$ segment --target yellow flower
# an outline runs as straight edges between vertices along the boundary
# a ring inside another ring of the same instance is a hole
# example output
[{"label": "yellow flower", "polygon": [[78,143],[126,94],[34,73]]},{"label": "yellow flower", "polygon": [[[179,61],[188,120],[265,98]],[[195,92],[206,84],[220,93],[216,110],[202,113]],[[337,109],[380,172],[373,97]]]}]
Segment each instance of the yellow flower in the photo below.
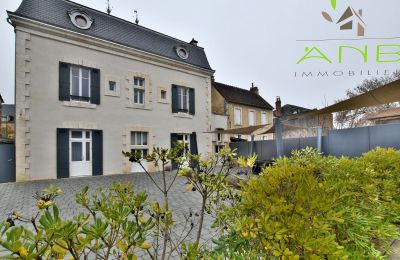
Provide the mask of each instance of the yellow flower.
[{"label": "yellow flower", "polygon": [[138,246],[143,249],[147,249],[151,248],[151,245],[146,241],[144,242],[140,245]]},{"label": "yellow flower", "polygon": [[28,253],[25,247],[21,247],[19,250],[20,257],[21,256],[25,257],[29,254]]}]

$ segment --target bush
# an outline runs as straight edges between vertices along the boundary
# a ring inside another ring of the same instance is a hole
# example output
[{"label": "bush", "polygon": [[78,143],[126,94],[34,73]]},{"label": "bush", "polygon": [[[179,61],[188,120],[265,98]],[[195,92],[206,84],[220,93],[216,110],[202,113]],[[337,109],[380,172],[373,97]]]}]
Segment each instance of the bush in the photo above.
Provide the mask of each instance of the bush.
[{"label": "bush", "polygon": [[399,238],[398,224],[400,213],[399,193],[400,187],[400,151],[378,148],[357,159],[325,157],[310,149],[294,152],[292,157],[277,160],[274,165],[265,169],[261,177],[252,179],[243,189],[241,202],[224,212],[224,217],[230,216],[228,235],[221,237],[217,242],[217,247],[212,254],[227,255],[234,254],[243,255],[244,250],[249,257],[261,254],[267,258],[297,259],[302,258],[350,258],[354,259],[381,258],[384,251],[390,251],[390,241]]}]

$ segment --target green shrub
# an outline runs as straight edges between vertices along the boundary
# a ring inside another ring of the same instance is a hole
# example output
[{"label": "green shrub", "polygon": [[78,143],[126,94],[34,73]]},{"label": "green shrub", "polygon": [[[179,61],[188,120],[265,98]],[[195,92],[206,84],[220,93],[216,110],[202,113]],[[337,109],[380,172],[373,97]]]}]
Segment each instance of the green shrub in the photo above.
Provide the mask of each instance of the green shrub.
[{"label": "green shrub", "polygon": [[241,202],[232,208],[225,210],[223,216],[229,218],[228,234],[216,241],[218,247],[211,253],[228,256],[236,252],[240,255],[254,256],[261,253],[267,258],[300,259],[339,258],[366,259],[383,257],[383,252],[390,251],[391,240],[399,238],[398,224],[400,213],[399,193],[400,187],[400,151],[378,148],[356,159],[328,157],[321,156],[316,151],[309,149],[294,152],[292,157],[277,160],[274,165],[265,169],[259,178],[253,178],[243,189]]}]

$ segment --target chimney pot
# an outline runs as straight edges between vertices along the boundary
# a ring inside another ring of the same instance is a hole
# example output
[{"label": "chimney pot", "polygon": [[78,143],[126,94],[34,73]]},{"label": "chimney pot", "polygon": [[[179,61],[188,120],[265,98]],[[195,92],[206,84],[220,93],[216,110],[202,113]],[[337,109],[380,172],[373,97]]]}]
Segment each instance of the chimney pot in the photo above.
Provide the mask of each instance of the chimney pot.
[{"label": "chimney pot", "polygon": [[194,46],[198,46],[198,41],[193,38],[192,39],[189,44],[193,45]]},{"label": "chimney pot", "polygon": [[277,96],[275,104],[275,115],[278,119],[279,118],[282,116],[282,113],[281,100],[279,96]]},{"label": "chimney pot", "polygon": [[258,87],[253,84],[255,83],[252,83],[252,85],[250,89],[250,92],[255,94],[258,95],[259,95],[259,91]]}]

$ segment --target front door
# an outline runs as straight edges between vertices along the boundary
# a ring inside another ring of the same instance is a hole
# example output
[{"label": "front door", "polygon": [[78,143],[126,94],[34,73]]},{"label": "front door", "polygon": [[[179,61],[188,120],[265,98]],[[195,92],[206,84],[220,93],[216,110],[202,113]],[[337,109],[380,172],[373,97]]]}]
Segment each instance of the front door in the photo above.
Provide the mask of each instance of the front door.
[{"label": "front door", "polygon": [[71,130],[70,133],[70,177],[85,176],[92,176],[92,132],[85,130]]}]

